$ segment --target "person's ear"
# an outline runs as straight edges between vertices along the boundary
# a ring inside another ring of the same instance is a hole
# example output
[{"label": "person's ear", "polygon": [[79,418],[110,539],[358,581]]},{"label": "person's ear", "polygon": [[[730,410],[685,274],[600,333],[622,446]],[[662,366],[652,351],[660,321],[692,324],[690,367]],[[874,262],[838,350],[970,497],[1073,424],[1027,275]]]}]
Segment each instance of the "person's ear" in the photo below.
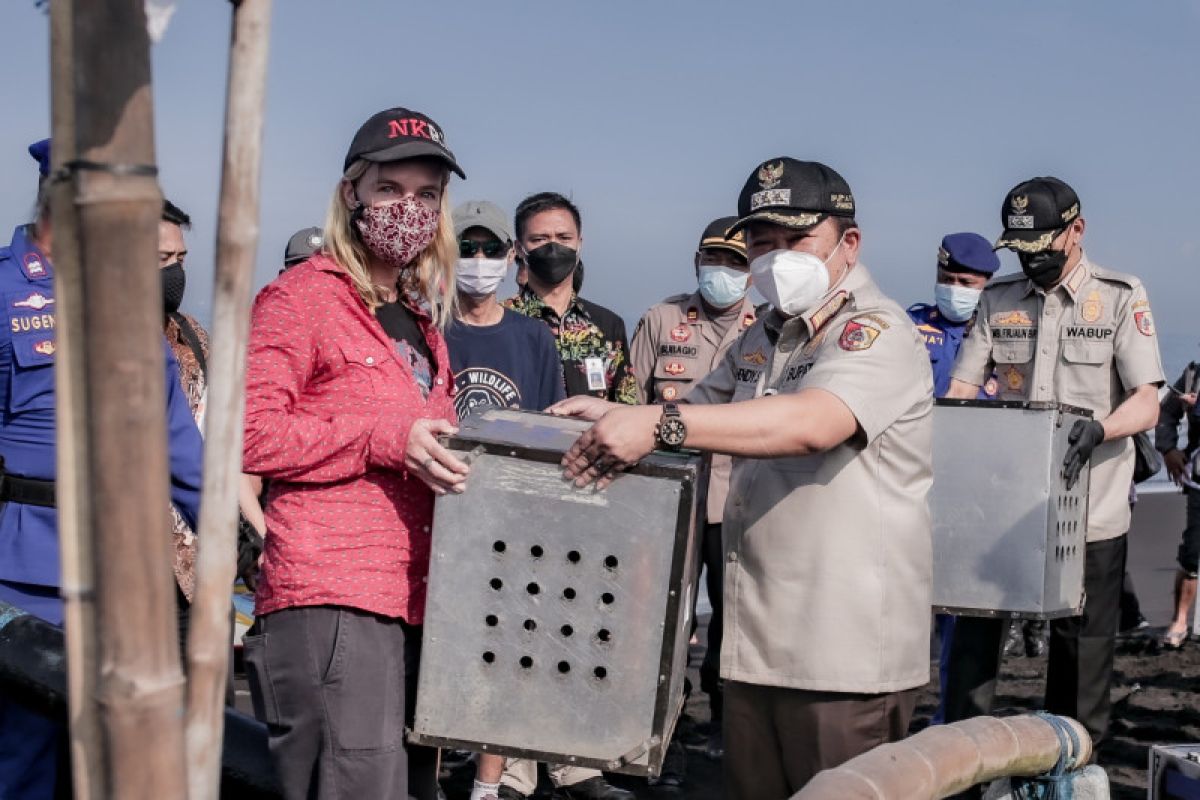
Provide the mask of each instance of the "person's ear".
[{"label": "person's ear", "polygon": [[842,246],[845,251],[847,265],[852,266],[857,263],[859,249],[861,242],[861,233],[859,228],[854,227],[847,230],[843,235]]},{"label": "person's ear", "polygon": [[356,188],[350,180],[343,178],[340,184],[340,190],[343,201],[348,209],[353,211],[362,204],[358,197]]}]

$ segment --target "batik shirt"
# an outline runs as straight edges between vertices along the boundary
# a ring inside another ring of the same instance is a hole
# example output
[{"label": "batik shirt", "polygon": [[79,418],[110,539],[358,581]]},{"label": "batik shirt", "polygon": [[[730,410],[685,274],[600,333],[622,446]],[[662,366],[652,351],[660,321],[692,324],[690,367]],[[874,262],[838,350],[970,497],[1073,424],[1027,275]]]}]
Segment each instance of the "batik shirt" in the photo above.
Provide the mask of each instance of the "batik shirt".
[{"label": "batik shirt", "polygon": [[523,315],[544,321],[554,338],[563,367],[566,396],[589,395],[621,403],[634,404],[638,402],[637,386],[631,366],[624,322],[613,311],[574,295],[565,313],[561,316],[526,287],[517,297],[507,300],[505,306]]}]

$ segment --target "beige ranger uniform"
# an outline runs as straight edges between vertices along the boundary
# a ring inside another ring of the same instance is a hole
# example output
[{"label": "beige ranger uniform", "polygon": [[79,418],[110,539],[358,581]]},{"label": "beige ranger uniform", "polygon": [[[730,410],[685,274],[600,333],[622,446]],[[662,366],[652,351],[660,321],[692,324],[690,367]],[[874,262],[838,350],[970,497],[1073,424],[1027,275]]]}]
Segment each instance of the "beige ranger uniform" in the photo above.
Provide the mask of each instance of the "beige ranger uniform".
[{"label": "beige ranger uniform", "polygon": [[880,694],[918,687],[929,680],[931,525],[927,498],[932,482],[932,384],[925,347],[904,310],[881,293],[864,266],[859,263],[815,310],[785,321],[774,311],[758,321],[730,348],[722,364],[687,397],[693,403],[727,403],[773,394],[820,388],[837,396],[857,418],[862,432],[830,451],[809,456],[734,460],[725,518],[725,639],[721,657],[721,676],[736,682],[804,690]]},{"label": "beige ranger uniform", "polygon": [[[685,399],[693,388],[721,362],[726,352],[740,334],[756,322],[755,308],[748,298],[719,317],[730,317],[723,331],[703,303],[699,292],[672,296],[650,308],[639,323],[631,343],[631,363],[637,383],[639,403],[658,403]],[[707,519],[710,524],[721,523],[732,460],[727,456],[716,454],[712,459],[707,505]]]},{"label": "beige ranger uniform", "polygon": [[[1141,385],[1165,381],[1152,315],[1144,287],[1137,278],[1090,264],[1085,254],[1069,277],[1049,293],[1044,293],[1021,273],[997,278],[983,291],[974,335],[965,340],[952,373],[953,378],[980,386],[994,367],[999,384],[999,400],[1056,401],[1092,410],[1096,420],[1103,420],[1121,403],[1128,392]],[[1128,494],[1135,463],[1133,438],[1127,437],[1097,445],[1092,456],[1086,540],[1092,543],[1126,534],[1131,521]]]}]

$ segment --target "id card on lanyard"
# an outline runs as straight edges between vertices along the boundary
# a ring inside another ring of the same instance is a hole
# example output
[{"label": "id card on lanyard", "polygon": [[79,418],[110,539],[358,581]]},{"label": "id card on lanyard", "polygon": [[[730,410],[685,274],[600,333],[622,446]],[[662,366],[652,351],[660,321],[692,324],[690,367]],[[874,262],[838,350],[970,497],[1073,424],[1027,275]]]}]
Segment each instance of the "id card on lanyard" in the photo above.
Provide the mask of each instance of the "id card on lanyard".
[{"label": "id card on lanyard", "polygon": [[607,391],[607,384],[604,359],[599,357],[589,357],[585,359],[585,370],[587,377],[589,391]]}]

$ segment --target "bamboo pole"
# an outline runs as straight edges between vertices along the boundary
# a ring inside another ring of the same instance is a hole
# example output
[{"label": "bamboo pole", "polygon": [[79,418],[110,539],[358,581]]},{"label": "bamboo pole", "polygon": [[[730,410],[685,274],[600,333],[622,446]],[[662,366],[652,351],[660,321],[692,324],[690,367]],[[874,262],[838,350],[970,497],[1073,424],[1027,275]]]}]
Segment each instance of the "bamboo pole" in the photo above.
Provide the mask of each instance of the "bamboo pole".
[{"label": "bamboo pole", "polygon": [[[64,628],[67,656],[67,699],[74,798],[84,800],[102,797],[107,780],[95,703],[97,671],[96,615],[88,495],[88,472],[83,352],[82,275],[77,236],[78,228],[71,185],[61,181],[50,184],[51,212],[56,238],[53,248],[56,307],[56,487],[61,576],[60,584],[64,605]],[[52,119],[52,174],[59,175],[64,165],[75,158],[75,133],[72,29],[72,6],[65,2],[54,2],[50,8]]]},{"label": "bamboo pole", "polygon": [[[977,717],[953,724],[932,726],[905,740],[880,746],[835,768],[821,772],[794,796],[792,800],[933,800],[946,797],[982,783],[1010,776],[1032,777],[1049,772],[1057,763],[1061,748],[1055,729],[1046,719],[1031,714],[1005,718]],[[1059,717],[1073,728],[1080,741],[1079,752],[1068,753],[1074,764],[1081,765],[1091,759],[1092,741],[1083,726],[1071,718]]]},{"label": "bamboo pole", "polygon": [[85,443],[98,627],[97,707],[107,769],[102,796],[131,800],[173,800],[184,797],[183,684],[178,655],[168,513],[168,466],[165,427],[164,347],[161,329],[161,291],[155,254],[162,200],[153,168],[154,154],[150,53],[142,0],[111,0],[102,4],[80,0],[54,0],[70,3],[76,161],[67,164],[78,218],[77,239],[82,266],[82,394],[87,411]]},{"label": "bamboo pole", "polygon": [[203,493],[196,568],[197,576],[188,643],[188,712],[186,730],[188,765],[188,795],[191,800],[217,800],[219,792],[223,714],[228,656],[232,635],[230,627],[231,589],[236,573],[236,530],[243,433],[246,347],[252,282],[258,238],[260,168],[271,0],[234,0],[227,89],[226,122],[218,221],[212,348],[210,359]]}]

